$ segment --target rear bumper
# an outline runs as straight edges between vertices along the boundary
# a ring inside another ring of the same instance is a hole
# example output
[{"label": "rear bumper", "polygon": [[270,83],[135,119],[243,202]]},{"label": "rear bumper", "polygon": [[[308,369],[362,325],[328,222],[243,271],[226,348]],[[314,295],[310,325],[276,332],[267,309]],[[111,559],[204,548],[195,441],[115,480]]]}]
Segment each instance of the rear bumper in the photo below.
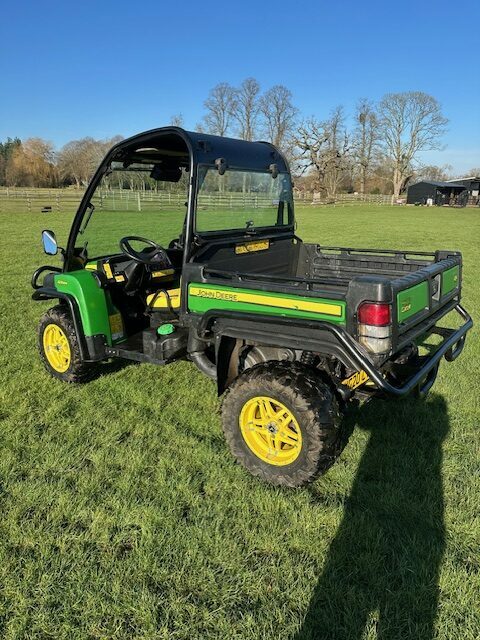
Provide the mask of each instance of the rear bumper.
[{"label": "rear bumper", "polygon": [[[284,318],[275,318],[254,314],[221,310],[211,310],[199,317],[196,327],[200,339],[217,339],[223,336],[250,340],[255,343],[284,346],[299,349],[329,353],[357,371],[364,370],[376,387],[390,397],[403,397],[412,392],[426,393],[434,383],[440,362],[443,357],[450,362],[455,360],[463,349],[467,333],[473,326],[473,320],[461,305],[457,304],[454,309],[464,321],[460,329],[432,329],[443,337],[443,341],[432,355],[423,359],[420,368],[407,380],[397,385],[386,379],[381,364],[376,364],[367,353],[344,328],[322,321],[294,321]],[[353,392],[346,386],[339,384],[338,389],[347,400]]]},{"label": "rear bumper", "polygon": [[[364,370],[379,389],[391,396],[402,397],[414,391],[424,394],[430,389],[435,380],[440,362],[444,357],[448,362],[452,362],[459,356],[463,349],[467,333],[474,325],[469,313],[458,303],[453,309],[459,314],[463,321],[462,327],[455,329],[439,329],[435,332],[444,338],[442,342],[432,355],[424,360],[424,364],[409,379],[398,387],[385,379],[380,369],[374,366],[371,361],[356,350],[355,356],[352,355],[352,359],[356,359],[360,368]],[[349,351],[352,344],[343,344]]]}]

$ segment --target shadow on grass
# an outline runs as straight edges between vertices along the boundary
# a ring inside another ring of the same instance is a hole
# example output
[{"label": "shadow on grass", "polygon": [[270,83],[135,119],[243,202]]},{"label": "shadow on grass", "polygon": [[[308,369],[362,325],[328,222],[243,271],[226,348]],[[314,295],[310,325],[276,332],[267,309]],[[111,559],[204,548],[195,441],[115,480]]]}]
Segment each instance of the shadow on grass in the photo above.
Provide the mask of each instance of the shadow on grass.
[{"label": "shadow on grass", "polygon": [[113,358],[105,362],[101,362],[97,365],[93,379],[96,379],[109,376],[122,371],[125,369],[135,366],[136,368],[140,363],[132,360],[128,360],[119,358]]},{"label": "shadow on grass", "polygon": [[[446,402],[441,397],[432,395],[427,402],[408,400],[399,403],[375,401],[359,409],[354,416],[357,425],[371,433],[343,513],[343,518],[329,550],[322,574],[316,586],[304,622],[293,640],[311,640],[377,638],[383,640],[430,640],[435,636],[434,627],[438,602],[438,579],[445,543],[444,512],[441,470],[442,458],[442,443],[449,430]],[[311,494],[315,501],[315,484]]]}]

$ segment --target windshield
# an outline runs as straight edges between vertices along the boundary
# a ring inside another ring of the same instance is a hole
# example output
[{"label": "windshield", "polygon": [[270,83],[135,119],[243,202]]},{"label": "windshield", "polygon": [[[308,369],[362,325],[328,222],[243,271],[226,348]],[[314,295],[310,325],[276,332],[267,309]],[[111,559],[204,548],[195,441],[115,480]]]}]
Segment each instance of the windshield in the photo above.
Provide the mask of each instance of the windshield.
[{"label": "windshield", "polygon": [[196,232],[248,229],[253,234],[257,228],[288,225],[293,223],[292,188],[289,174],[281,173],[274,179],[270,173],[235,170],[228,170],[222,175],[214,168],[200,167],[198,182],[196,220]]},{"label": "windshield", "polygon": [[140,236],[156,242],[162,246],[167,247],[172,239],[177,238],[181,235],[185,219],[188,181],[184,171],[177,182],[165,182],[156,180],[150,176],[154,165],[132,165],[127,170],[117,167],[118,163],[113,163],[111,170],[100,181],[84,214],[76,242],[77,247],[86,245],[89,259],[120,253],[119,242],[123,236]]}]

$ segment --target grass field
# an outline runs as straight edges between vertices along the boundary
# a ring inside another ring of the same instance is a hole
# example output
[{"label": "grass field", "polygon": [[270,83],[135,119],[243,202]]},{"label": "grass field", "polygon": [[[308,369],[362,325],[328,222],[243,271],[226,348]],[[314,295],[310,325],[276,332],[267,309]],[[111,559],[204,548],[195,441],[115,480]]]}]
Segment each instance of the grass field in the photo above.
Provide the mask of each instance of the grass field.
[{"label": "grass field", "polygon": [[[326,639],[477,640],[480,636],[480,350],[478,321],[458,362],[442,365],[438,381],[427,401],[373,402],[353,415],[357,427],[338,463],[311,487],[296,491],[270,488],[251,477],[233,462],[222,437],[214,384],[186,362],[160,369],[150,365],[111,367],[101,377],[84,387],[71,387],[49,378],[36,354],[36,324],[49,304],[32,302],[29,280],[34,268],[49,261],[40,250],[40,230],[49,225],[64,244],[72,216],[17,211],[0,215],[0,319],[2,347],[0,353],[0,638],[5,639],[189,639],[288,640]],[[299,236],[324,244],[415,249],[462,249],[464,256],[464,304],[477,322],[480,315],[479,245],[480,211],[357,206],[298,209]]]}]

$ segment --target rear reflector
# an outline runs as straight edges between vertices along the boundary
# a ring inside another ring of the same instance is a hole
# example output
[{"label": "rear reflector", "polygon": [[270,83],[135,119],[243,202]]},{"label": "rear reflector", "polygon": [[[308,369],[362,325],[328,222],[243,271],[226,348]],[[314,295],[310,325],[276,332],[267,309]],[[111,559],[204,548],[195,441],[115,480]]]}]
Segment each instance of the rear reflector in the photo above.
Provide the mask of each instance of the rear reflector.
[{"label": "rear reflector", "polygon": [[378,327],[371,325],[358,324],[358,341],[369,351],[376,354],[384,354],[389,352],[392,344],[391,337],[391,326]]},{"label": "rear reflector", "polygon": [[360,305],[358,309],[358,323],[379,327],[389,325],[391,321],[391,310],[389,304],[381,303],[373,303],[365,302]]}]

